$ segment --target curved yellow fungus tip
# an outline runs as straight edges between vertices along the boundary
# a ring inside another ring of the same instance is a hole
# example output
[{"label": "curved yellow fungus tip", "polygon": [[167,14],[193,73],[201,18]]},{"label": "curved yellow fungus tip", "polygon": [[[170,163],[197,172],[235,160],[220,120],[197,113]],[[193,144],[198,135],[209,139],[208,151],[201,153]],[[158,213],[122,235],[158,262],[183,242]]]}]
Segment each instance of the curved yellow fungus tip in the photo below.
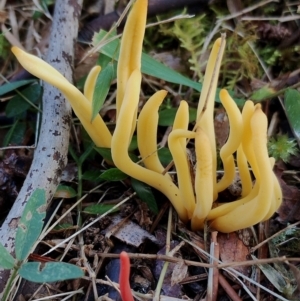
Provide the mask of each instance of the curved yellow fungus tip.
[{"label": "curved yellow fungus tip", "polygon": [[[49,77],[49,74],[54,77],[57,77],[64,81],[68,81],[67,80],[63,75],[50,65],[41,59],[31,54],[30,54],[15,46],[14,46],[10,49],[17,58],[19,62],[23,67],[25,69],[30,73],[42,79],[42,77]],[[35,75],[37,74],[41,75],[39,76]]]},{"label": "curved yellow fungus tip", "polygon": [[[186,101],[182,100],[176,113],[173,125],[173,130],[178,129],[188,130],[189,118],[189,109],[188,104]],[[180,143],[182,148],[186,153],[186,147],[187,139],[184,137],[183,136],[180,140]]]},{"label": "curved yellow fungus tip", "polygon": [[94,66],[90,71],[86,79],[84,87],[84,96],[91,102],[92,102],[94,94],[97,78],[101,70],[101,67],[99,66]]},{"label": "curved yellow fungus tip", "polygon": [[136,69],[140,70],[141,66],[142,47],[145,30],[147,16],[147,12],[148,0],[137,0],[134,4],[128,16],[124,29],[121,42],[120,51],[117,70],[117,94],[116,98],[117,118],[118,118],[124,96],[127,82],[132,72]]},{"label": "curved yellow fungus tip", "polygon": [[20,63],[28,72],[54,86],[59,89],[70,103],[74,112],[77,116],[95,144],[100,147],[110,148],[111,144],[111,134],[101,117],[98,114],[91,123],[92,111],[91,102],[74,86],[61,74],[57,70],[41,59],[22,50],[16,47],[12,47],[12,51]]},{"label": "curved yellow fungus tip", "polygon": [[[200,126],[203,131],[205,132],[209,139],[213,158],[211,159],[213,160],[212,164],[213,170],[216,171],[216,145],[214,127],[214,123],[213,119],[215,98],[218,79],[221,63],[225,47],[225,37],[221,37],[216,40],[211,51],[207,65],[203,84],[198,106],[197,113],[197,118],[196,127]],[[216,179],[215,172],[213,172],[214,200],[217,198]]]},{"label": "curved yellow fungus tip", "polygon": [[243,151],[245,155],[247,160],[249,163],[254,174],[258,177],[259,177],[257,162],[256,162],[254,149],[253,147],[252,140],[253,134],[251,128],[251,119],[254,113],[255,109],[253,101],[247,100],[242,110],[243,126],[242,145]]},{"label": "curved yellow fungus tip", "polygon": [[223,177],[221,179],[217,184],[217,188],[218,192],[225,190],[231,184],[234,179],[235,175],[235,166],[233,154],[238,148],[241,142],[242,135],[243,129],[243,122],[241,113],[236,104],[229,94],[224,88],[220,92],[220,98],[223,105],[227,113],[229,121],[230,127],[229,137],[228,137],[227,141],[223,146],[220,151],[220,156],[223,163],[224,173]]},{"label": "curved yellow fungus tip", "polygon": [[186,139],[186,138],[190,139],[195,138],[195,133],[193,132],[181,129],[175,129],[169,134],[168,141],[169,148],[172,155],[176,167],[178,183],[181,199],[185,208],[186,208],[189,220],[192,216],[195,208],[195,199],[193,186],[193,182],[191,177],[189,165],[188,163],[186,149],[182,149],[181,140],[182,138]]},{"label": "curved yellow fungus tip", "polygon": [[[157,150],[157,135],[158,117],[159,119],[158,111],[159,107],[167,94],[167,91],[163,90],[157,92],[152,96],[148,100],[140,112],[137,124],[137,137],[138,147],[145,167],[149,169],[162,174],[164,172],[164,168],[161,163],[158,157]],[[167,174],[166,175],[171,181],[171,177]]]}]

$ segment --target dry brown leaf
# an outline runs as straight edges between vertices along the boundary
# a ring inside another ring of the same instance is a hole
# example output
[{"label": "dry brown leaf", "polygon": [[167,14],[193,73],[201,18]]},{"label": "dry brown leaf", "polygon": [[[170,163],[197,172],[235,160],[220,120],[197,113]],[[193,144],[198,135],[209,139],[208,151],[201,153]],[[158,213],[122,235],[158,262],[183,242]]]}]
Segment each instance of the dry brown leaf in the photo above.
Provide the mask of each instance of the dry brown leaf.
[{"label": "dry brown leaf", "polygon": [[139,210],[136,212],[135,212],[134,216],[140,225],[144,227],[145,229],[149,230],[152,224],[152,221],[150,217],[150,212],[147,204],[146,203],[139,200],[138,199]]},{"label": "dry brown leaf", "polygon": [[180,282],[186,277],[187,277],[188,267],[183,261],[181,262],[179,262],[174,266],[171,278],[171,286],[172,286],[179,283]]},{"label": "dry brown leaf", "polygon": [[224,145],[227,140],[229,133],[229,121],[226,113],[224,108],[217,108],[214,122],[216,139],[217,147],[220,148]]},{"label": "dry brown leaf", "polygon": [[[223,262],[226,263],[245,261],[247,260],[247,255],[249,254],[249,250],[238,236],[237,233],[233,232],[234,233],[227,234],[219,233],[218,236],[218,241],[220,248],[220,257]],[[241,266],[239,267],[234,267],[236,270],[242,273],[247,276],[248,276],[249,272],[249,267]]]}]

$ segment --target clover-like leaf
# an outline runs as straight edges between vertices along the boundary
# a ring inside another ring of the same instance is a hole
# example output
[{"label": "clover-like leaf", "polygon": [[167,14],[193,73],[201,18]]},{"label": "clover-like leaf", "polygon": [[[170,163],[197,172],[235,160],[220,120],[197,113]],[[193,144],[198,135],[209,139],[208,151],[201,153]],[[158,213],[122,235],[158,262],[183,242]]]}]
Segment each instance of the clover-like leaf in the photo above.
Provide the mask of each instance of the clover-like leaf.
[{"label": "clover-like leaf", "polygon": [[14,267],[15,261],[15,260],[11,255],[4,247],[1,243],[0,246],[0,267],[4,268],[5,269],[12,269]]},{"label": "clover-like leaf", "polygon": [[45,217],[46,213],[45,211],[46,207],[46,201],[45,190],[41,189],[36,189],[31,196],[28,201],[24,209],[21,219],[20,219],[16,235],[16,243],[15,247],[16,251],[16,258],[21,261],[25,260],[29,254],[32,247],[38,238],[40,234],[41,230],[43,226],[43,221]]},{"label": "clover-like leaf", "polygon": [[21,277],[30,281],[40,283],[48,282],[53,282],[79,278],[84,275],[83,271],[77,266],[70,264],[62,262],[48,262],[45,264],[38,262],[27,262],[20,267],[19,273]]}]

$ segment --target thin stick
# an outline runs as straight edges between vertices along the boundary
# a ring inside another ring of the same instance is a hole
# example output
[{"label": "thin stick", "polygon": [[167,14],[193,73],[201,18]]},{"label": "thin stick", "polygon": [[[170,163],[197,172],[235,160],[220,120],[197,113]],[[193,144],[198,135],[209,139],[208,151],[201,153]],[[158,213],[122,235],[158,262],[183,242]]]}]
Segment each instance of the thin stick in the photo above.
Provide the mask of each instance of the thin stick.
[{"label": "thin stick", "polygon": [[[165,276],[168,268],[169,262],[165,261],[162,269],[160,275],[156,288],[155,293],[153,300],[155,301],[159,301],[160,299],[160,294]],[[172,208],[170,205],[169,209],[168,220],[167,234],[166,241],[166,255],[168,255],[170,251],[171,236],[172,220]]]},{"label": "thin stick", "polygon": [[[242,266],[251,266],[260,264],[267,264],[279,262],[284,262],[289,261],[296,262],[300,262],[300,257],[293,257],[289,258],[285,256],[280,257],[257,260],[250,260],[237,262],[225,263],[219,261],[218,265],[212,265],[212,264],[195,261],[187,260],[170,256],[170,254],[166,255],[157,255],[141,253],[138,254],[134,253],[128,253],[128,256],[132,259],[145,259],[158,260],[167,261],[173,263],[183,263],[189,266],[196,266],[200,267],[209,268],[215,267],[219,269],[232,268]],[[104,258],[119,258],[119,254],[107,253],[105,254],[100,251],[97,255]],[[205,252],[207,257],[210,257],[208,253],[201,249],[201,253]],[[185,242],[189,242],[186,239]],[[197,246],[197,250],[199,249]]]},{"label": "thin stick", "polygon": [[295,223],[290,225],[283,229],[279,231],[273,235],[263,241],[250,249],[251,254],[252,253],[266,243],[274,238],[287,230],[295,227],[300,224],[300,221],[299,221]]},{"label": "thin stick", "polygon": [[219,274],[219,283],[225,291],[232,301],[242,301],[242,299],[238,296],[236,292],[232,287],[227,281],[225,277],[221,274]]}]

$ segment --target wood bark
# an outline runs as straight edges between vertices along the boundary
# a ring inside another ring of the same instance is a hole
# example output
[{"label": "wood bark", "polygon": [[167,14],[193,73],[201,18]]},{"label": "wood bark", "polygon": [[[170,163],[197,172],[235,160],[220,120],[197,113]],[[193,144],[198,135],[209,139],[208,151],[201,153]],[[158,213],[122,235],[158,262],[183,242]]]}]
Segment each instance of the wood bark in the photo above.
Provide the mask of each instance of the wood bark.
[{"label": "wood bark", "polygon": [[[49,203],[53,196],[59,183],[61,174],[67,162],[67,156],[68,150],[71,115],[71,108],[62,95],[57,89],[44,83],[43,105],[42,106],[43,111],[38,143],[34,153],[34,157],[32,165],[16,200],[12,208],[0,229],[0,241],[7,250],[14,256],[15,250],[15,236],[18,223],[28,199],[37,188],[45,189],[46,193],[47,203]],[[74,48],[78,31],[78,19],[81,13],[82,0],[56,0],[48,52],[45,60],[62,73],[68,80],[72,81],[72,71],[74,55]],[[0,300],[10,274],[9,270],[0,269]]]}]

